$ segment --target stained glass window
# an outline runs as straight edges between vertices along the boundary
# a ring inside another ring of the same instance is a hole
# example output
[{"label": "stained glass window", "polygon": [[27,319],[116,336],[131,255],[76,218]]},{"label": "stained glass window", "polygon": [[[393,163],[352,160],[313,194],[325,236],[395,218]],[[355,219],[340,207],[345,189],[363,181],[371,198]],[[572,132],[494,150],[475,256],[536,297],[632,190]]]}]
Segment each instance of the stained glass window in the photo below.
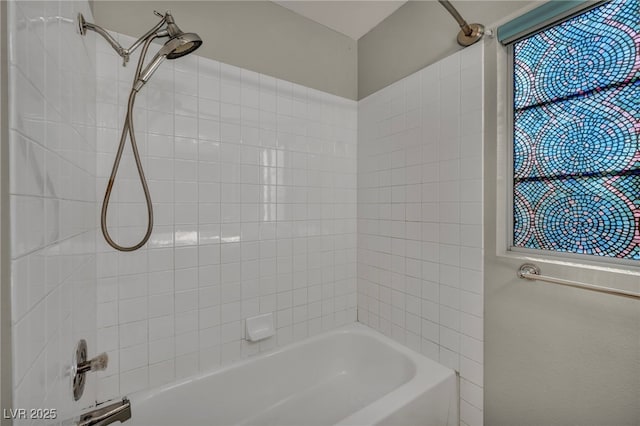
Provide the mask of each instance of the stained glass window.
[{"label": "stained glass window", "polygon": [[514,44],[514,160],[513,205],[514,225],[513,246],[518,247],[628,259],[640,260],[640,0],[613,0]]}]

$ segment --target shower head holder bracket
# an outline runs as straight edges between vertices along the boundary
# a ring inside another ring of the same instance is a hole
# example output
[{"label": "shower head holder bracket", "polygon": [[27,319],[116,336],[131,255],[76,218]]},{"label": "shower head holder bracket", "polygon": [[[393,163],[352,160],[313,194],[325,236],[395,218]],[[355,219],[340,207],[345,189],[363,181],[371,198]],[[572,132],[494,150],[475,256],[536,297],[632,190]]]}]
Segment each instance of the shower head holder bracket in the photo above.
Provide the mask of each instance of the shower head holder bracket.
[{"label": "shower head holder bracket", "polygon": [[77,30],[80,35],[86,35],[86,21],[82,13],[78,13],[77,18],[77,23],[76,21],[77,26]]}]

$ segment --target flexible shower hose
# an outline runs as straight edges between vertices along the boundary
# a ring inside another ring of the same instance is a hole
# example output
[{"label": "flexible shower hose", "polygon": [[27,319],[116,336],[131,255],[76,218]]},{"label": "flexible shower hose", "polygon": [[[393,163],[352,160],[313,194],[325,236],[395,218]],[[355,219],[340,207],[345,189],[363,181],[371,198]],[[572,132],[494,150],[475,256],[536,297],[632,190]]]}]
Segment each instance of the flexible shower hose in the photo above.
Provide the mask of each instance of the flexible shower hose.
[{"label": "flexible shower hose", "polygon": [[[133,87],[129,95],[127,107],[127,112],[118,148],[103,200],[101,215],[101,227],[104,238],[110,246],[117,250],[127,252],[136,250],[145,245],[150,237],[153,227],[153,207],[136,142],[133,119],[133,110],[135,103],[137,92]],[[112,239],[107,228],[107,212],[112,191],[126,141],[127,135],[129,135],[132,149],[138,173],[145,197],[148,217],[146,233],[142,239],[136,244],[132,246],[121,246]],[[145,41],[139,58],[135,75],[133,81],[134,87],[139,77],[149,45],[156,37],[155,35]]]}]

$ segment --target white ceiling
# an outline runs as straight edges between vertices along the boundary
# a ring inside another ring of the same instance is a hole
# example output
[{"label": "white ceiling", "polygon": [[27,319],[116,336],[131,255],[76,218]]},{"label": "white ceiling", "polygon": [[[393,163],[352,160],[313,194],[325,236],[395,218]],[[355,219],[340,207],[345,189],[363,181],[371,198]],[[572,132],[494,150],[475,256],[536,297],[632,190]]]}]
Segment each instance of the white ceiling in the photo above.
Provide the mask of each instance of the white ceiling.
[{"label": "white ceiling", "polygon": [[372,29],[406,2],[399,0],[374,1],[366,0],[320,1],[316,0],[286,0],[274,2],[296,13],[357,40]]}]

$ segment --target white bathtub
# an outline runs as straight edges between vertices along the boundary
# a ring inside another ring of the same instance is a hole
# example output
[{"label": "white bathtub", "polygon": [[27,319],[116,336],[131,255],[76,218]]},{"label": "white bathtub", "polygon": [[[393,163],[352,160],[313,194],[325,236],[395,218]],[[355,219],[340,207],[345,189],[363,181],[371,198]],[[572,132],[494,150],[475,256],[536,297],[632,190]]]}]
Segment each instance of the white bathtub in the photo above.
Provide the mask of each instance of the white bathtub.
[{"label": "white bathtub", "polygon": [[455,373],[431,360],[400,345],[363,325],[354,324],[343,328],[316,336],[268,353],[155,390],[129,395],[132,402],[132,419],[125,423],[131,426],[192,426],[247,425],[302,426],[313,425],[398,425],[450,426],[458,425],[457,388]]}]

